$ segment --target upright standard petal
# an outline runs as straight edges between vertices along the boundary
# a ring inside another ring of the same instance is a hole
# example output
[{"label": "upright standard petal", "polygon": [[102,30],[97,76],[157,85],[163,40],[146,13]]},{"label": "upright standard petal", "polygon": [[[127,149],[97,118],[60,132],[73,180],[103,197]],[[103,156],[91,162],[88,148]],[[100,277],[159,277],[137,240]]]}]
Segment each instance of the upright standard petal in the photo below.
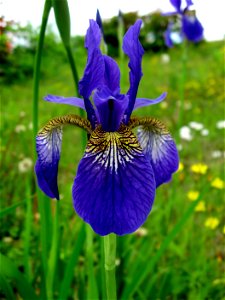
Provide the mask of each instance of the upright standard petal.
[{"label": "upright standard petal", "polygon": [[95,232],[101,235],[106,235],[112,232],[119,235],[122,235],[133,232],[144,223],[151,209],[155,195],[155,181],[153,171],[149,160],[147,160],[136,138],[126,125],[121,125],[120,129],[116,132],[104,132],[100,126],[93,132],[88,143],[85,154],[79,165],[73,188],[73,193],[74,207],[76,211],[84,221],[90,224]]},{"label": "upright standard petal", "polygon": [[95,20],[90,20],[90,25],[87,31],[85,42],[85,46],[88,51],[88,56],[87,63],[85,68],[83,77],[79,83],[79,93],[84,97],[85,108],[87,112],[87,116],[91,123],[94,129],[95,123],[95,112],[92,104],[89,98],[93,90],[101,86],[104,79],[105,65],[103,57],[99,48],[101,40],[101,33],[98,25]]},{"label": "upright standard petal", "polygon": [[124,113],[128,105],[129,100],[128,96],[124,95],[116,95],[116,97],[113,96],[111,92],[107,86],[104,86],[101,90],[97,90],[93,97],[95,105],[96,105],[99,119],[99,121],[105,131],[112,131],[110,132],[116,131],[119,127],[124,115]]},{"label": "upright standard petal", "polygon": [[119,68],[117,64],[111,57],[104,55],[103,55],[105,66],[104,79],[104,83],[111,91],[114,95],[119,94],[120,92],[120,72]]},{"label": "upright standard petal", "polygon": [[181,0],[170,0],[171,4],[174,6],[178,13],[179,12],[181,11]]},{"label": "upright standard petal", "polygon": [[182,30],[185,35],[187,39],[193,42],[198,42],[203,39],[203,31],[204,31],[203,27],[199,21],[195,16],[184,15],[182,19]]},{"label": "upright standard petal", "polygon": [[150,118],[132,118],[130,122],[130,127],[133,128],[137,126],[140,126],[138,130],[138,140],[146,156],[150,161],[155,175],[156,187],[164,183],[168,182],[171,178],[172,174],[178,169],[179,159],[178,152],[175,143],[167,129],[163,123],[156,119]]},{"label": "upright standard petal", "polygon": [[141,20],[137,20],[135,24],[129,28],[124,37],[123,42],[123,50],[125,54],[129,57],[129,63],[128,65],[130,69],[129,77],[130,79],[130,87],[128,93],[130,99],[129,101],[129,105],[126,114],[126,123],[128,123],[131,114],[134,107],[136,97],[138,89],[139,83],[143,74],[142,73],[141,63],[144,52],[143,48],[139,40],[139,35],[142,22]]}]

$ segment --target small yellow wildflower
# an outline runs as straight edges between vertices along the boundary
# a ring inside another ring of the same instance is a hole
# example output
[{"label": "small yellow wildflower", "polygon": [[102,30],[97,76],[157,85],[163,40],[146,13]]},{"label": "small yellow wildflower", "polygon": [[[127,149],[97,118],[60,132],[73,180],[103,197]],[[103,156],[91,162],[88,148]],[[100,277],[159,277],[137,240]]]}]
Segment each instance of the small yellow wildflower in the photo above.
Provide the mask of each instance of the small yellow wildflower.
[{"label": "small yellow wildflower", "polygon": [[211,186],[218,189],[224,189],[224,185],[225,186],[223,179],[222,181],[219,177],[217,177],[211,182]]},{"label": "small yellow wildflower", "polygon": [[179,172],[183,171],[184,168],[184,164],[181,162],[179,162],[179,166],[177,172]]},{"label": "small yellow wildflower", "polygon": [[219,225],[219,221],[218,218],[214,217],[210,217],[206,219],[205,223],[205,227],[212,229],[214,229]]},{"label": "small yellow wildflower", "polygon": [[202,174],[202,175],[206,174],[207,170],[208,170],[208,166],[206,164],[202,163],[196,163],[198,164],[193,164],[191,167],[191,171],[195,173]]},{"label": "small yellow wildflower", "polygon": [[225,234],[225,226],[224,224],[223,230],[223,234]]},{"label": "small yellow wildflower", "polygon": [[199,196],[199,192],[197,191],[189,191],[187,194],[188,199],[191,201],[196,201],[197,200]]},{"label": "small yellow wildflower", "polygon": [[199,212],[203,212],[206,211],[205,202],[204,201],[200,201],[195,208],[195,211]]}]

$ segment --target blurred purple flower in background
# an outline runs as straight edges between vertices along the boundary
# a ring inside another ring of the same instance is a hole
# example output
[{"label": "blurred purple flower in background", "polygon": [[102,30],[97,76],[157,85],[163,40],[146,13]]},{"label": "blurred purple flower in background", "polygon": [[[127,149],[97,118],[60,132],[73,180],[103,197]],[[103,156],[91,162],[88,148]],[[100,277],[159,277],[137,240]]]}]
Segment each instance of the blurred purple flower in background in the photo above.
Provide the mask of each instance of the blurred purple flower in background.
[{"label": "blurred purple flower in background", "polygon": [[[90,224],[95,232],[101,235],[106,235],[112,232],[121,235],[133,232],[143,224],[151,210],[155,195],[156,187],[170,180],[173,173],[177,170],[179,161],[176,146],[165,125],[155,118],[132,118],[131,113],[137,108],[161,102],[165,98],[166,93],[153,100],[142,98],[136,98],[139,84],[142,74],[141,62],[144,51],[139,40],[139,34],[142,22],[138,19],[135,24],[129,28],[123,39],[123,51],[129,58],[130,78],[130,86],[126,94],[120,94],[120,71],[116,62],[108,56],[101,53],[100,46],[102,34],[98,24],[94,20],[90,20],[90,25],[86,35],[85,46],[88,51],[87,63],[83,77],[79,83],[79,92],[83,99],[73,97],[69,98],[51,95],[44,97],[47,101],[77,106],[85,110],[87,114],[87,119],[72,115],[63,116],[50,120],[47,124],[38,134],[36,140],[36,146],[38,158],[35,168],[39,186],[48,197],[60,199],[57,185],[58,165],[61,153],[62,131],[62,126],[69,124],[78,126],[86,130],[89,138],[84,155],[79,164],[72,191],[74,208],[80,217],[86,222]],[[138,126],[137,138],[131,130]]]},{"label": "blurred purple flower in background", "polygon": [[[193,4],[194,3],[190,0],[185,0],[185,8],[182,8],[182,0],[170,0],[171,4],[172,4],[176,11],[174,12],[165,13],[164,15],[167,16],[173,16],[175,15],[179,17],[180,21],[180,33],[181,39],[182,41],[184,37],[185,38],[190,41],[195,43],[201,41],[203,38],[203,32],[204,30],[202,25],[197,18],[193,12],[189,9]],[[171,35],[172,37],[173,30],[175,27],[174,21],[170,21],[166,31],[165,34],[165,42],[168,47],[173,47],[173,41]]]}]

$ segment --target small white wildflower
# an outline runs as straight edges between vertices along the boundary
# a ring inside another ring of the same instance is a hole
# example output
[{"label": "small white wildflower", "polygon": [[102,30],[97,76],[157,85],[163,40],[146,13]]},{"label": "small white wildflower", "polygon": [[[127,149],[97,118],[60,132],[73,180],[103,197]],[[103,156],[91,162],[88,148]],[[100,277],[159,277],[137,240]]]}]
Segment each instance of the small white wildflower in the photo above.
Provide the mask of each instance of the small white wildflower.
[{"label": "small white wildflower", "polygon": [[160,106],[162,109],[166,109],[168,107],[168,103],[164,101],[165,102],[162,102],[161,101]]},{"label": "small white wildflower", "polygon": [[209,134],[209,130],[205,128],[206,129],[201,130],[201,135],[204,136],[208,136]]},{"label": "small white wildflower", "polygon": [[30,170],[33,164],[33,163],[32,159],[28,158],[25,158],[18,163],[18,168],[20,173],[25,173]]},{"label": "small white wildflower", "polygon": [[33,123],[31,121],[28,125],[28,129],[31,130],[33,129]]},{"label": "small white wildflower", "polygon": [[134,231],[135,235],[142,237],[148,235],[148,230],[146,228],[142,227],[138,228],[135,232]]},{"label": "small white wildflower", "polygon": [[216,124],[216,126],[218,129],[222,129],[225,128],[225,120],[220,120],[222,121],[218,121]]},{"label": "small white wildflower", "polygon": [[184,102],[184,109],[186,110],[190,110],[192,108],[192,104],[190,102],[186,102],[185,104]]},{"label": "small white wildflower", "polygon": [[26,131],[26,129],[25,125],[21,124],[18,124],[15,128],[15,132],[18,133]]},{"label": "small white wildflower", "polygon": [[178,133],[180,133],[180,137],[185,140],[190,141],[193,139],[193,136],[192,136],[190,128],[188,126],[184,126],[180,128],[180,132]]},{"label": "small white wildflower", "polygon": [[218,150],[216,150],[212,152],[211,155],[212,158],[218,158],[225,157],[225,152]]},{"label": "small white wildflower", "polygon": [[189,123],[189,125],[192,129],[199,130],[203,130],[204,127],[203,124],[202,124],[198,122],[193,121]]},{"label": "small white wildflower", "polygon": [[25,117],[26,113],[23,111],[21,111],[19,115],[21,118]]},{"label": "small white wildflower", "polygon": [[177,147],[178,151],[179,151],[183,150],[183,146],[180,144],[178,144]]},{"label": "small white wildflower", "polygon": [[165,53],[161,55],[161,62],[164,64],[168,64],[170,61],[170,56],[167,54]]}]

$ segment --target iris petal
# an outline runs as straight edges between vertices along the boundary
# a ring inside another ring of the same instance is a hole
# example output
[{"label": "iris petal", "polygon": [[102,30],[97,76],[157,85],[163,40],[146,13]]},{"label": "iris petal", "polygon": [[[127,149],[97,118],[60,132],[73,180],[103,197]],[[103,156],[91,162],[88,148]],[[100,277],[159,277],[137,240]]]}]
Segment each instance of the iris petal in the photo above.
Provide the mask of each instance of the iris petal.
[{"label": "iris petal", "polygon": [[119,68],[117,64],[111,57],[105,55],[103,56],[105,64],[104,83],[113,93],[114,94],[119,94],[120,92],[120,72]]},{"label": "iris petal", "polygon": [[80,98],[74,97],[65,97],[53,95],[48,95],[44,97],[44,100],[51,102],[63,104],[66,104],[74,106],[81,108],[85,110],[84,100]]},{"label": "iris petal", "polygon": [[128,105],[129,98],[125,95],[118,95],[115,97],[113,96],[107,86],[104,86],[101,90],[97,90],[93,98],[94,98],[94,102],[97,108],[97,109],[99,120],[102,126],[105,131],[116,131],[119,127],[124,115],[124,113]]},{"label": "iris petal", "polygon": [[51,129],[53,130],[47,131],[45,130],[39,133],[36,139],[36,147],[38,158],[35,168],[36,173],[39,186],[45,194],[52,198],[56,198],[59,199],[59,195],[57,182],[58,166],[61,151],[62,133],[62,126]]},{"label": "iris petal", "polygon": [[159,103],[164,100],[167,94],[165,91],[164,93],[159,96],[159,97],[155,99],[139,98],[136,99],[134,107],[134,110],[138,108],[151,105]]},{"label": "iris petal", "polygon": [[87,120],[75,115],[67,115],[65,116],[56,118],[49,121],[38,134],[36,138],[36,147],[38,158],[35,168],[36,173],[39,187],[46,195],[50,197],[59,199],[59,195],[57,182],[58,166],[60,158],[61,151],[62,135],[62,125],[69,124],[77,126],[86,130],[89,135],[92,131],[90,122]]},{"label": "iris petal", "polygon": [[180,12],[181,6],[181,0],[170,0],[171,3],[175,8],[178,12]]},{"label": "iris petal", "polygon": [[127,115],[126,122],[126,124],[129,120],[131,114],[134,107],[136,97],[138,89],[139,83],[143,74],[142,73],[141,63],[144,52],[143,48],[138,38],[139,37],[140,29],[142,24],[142,20],[137,20],[135,24],[129,28],[124,37],[123,42],[123,50],[125,54],[129,57],[129,63],[128,65],[130,69],[129,77],[130,79],[130,87],[128,92],[129,98],[130,96],[129,105],[126,114]]},{"label": "iris petal", "polygon": [[162,184],[168,182],[171,178],[172,174],[178,169],[179,158],[175,143],[172,138],[170,134],[163,123],[155,119],[147,118],[145,124],[138,129],[138,140],[144,152],[149,159],[153,168],[157,187]]},{"label": "iris petal", "polygon": [[201,24],[198,19],[194,16],[185,15],[182,19],[182,30],[187,38],[189,40],[193,42],[198,42],[203,39],[203,32],[204,30]]},{"label": "iris petal", "polygon": [[74,207],[76,211],[84,221],[90,224],[95,232],[101,235],[106,235],[112,232],[121,235],[133,232],[144,223],[151,209],[155,194],[155,181],[152,168],[149,160],[147,160],[136,138],[126,125],[121,125],[120,129],[116,132],[104,132],[100,126],[93,132],[88,143],[85,154],[79,165],[73,188],[73,193]]}]

